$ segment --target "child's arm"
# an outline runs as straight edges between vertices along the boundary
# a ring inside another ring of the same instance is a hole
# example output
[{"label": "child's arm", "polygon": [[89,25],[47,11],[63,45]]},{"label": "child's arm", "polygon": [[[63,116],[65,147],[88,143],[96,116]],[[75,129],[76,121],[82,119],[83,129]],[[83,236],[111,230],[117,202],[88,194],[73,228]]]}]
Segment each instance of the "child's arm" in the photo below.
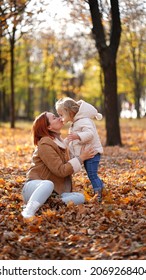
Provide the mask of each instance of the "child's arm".
[{"label": "child's arm", "polygon": [[85,128],[80,132],[76,133],[72,133],[68,134],[67,138],[69,142],[76,140],[78,140],[82,142],[82,143],[86,143],[90,141],[91,141],[94,136],[93,131],[89,128]]},{"label": "child's arm", "polygon": [[78,140],[83,144],[84,144],[90,141],[94,138],[95,130],[93,122],[89,119],[86,119],[86,122],[81,120],[78,120],[78,132],[77,130],[73,132],[72,133],[72,129],[69,130],[69,134],[68,134],[67,138],[69,142],[76,140]]},{"label": "child's arm", "polygon": [[67,137],[68,141],[70,142],[76,140],[81,140],[78,134],[76,133],[69,133]]}]

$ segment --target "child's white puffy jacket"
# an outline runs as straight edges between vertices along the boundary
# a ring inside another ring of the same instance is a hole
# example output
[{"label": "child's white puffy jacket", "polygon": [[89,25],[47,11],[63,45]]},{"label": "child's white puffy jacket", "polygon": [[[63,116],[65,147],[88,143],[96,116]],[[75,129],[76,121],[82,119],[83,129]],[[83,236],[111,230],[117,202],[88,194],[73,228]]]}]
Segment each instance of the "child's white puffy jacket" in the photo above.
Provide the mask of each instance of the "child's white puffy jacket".
[{"label": "child's white puffy jacket", "polygon": [[81,100],[77,102],[80,106],[78,113],[75,116],[72,124],[69,130],[69,133],[77,133],[81,140],[75,140],[69,143],[69,148],[71,155],[71,157],[75,156],[79,156],[83,147],[87,148],[89,147],[93,147],[95,151],[95,154],[99,153],[103,153],[103,148],[101,144],[97,129],[93,120],[91,119],[96,118],[99,120],[102,118],[102,115],[98,113],[98,111],[90,104],[84,101]]}]

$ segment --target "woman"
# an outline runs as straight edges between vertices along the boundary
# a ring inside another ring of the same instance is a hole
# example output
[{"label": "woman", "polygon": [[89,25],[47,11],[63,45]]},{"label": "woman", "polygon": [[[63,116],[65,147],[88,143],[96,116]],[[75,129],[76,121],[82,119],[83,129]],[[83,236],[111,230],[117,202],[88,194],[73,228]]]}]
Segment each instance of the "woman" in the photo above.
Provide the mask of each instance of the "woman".
[{"label": "woman", "polygon": [[72,188],[71,175],[81,170],[81,165],[85,160],[94,156],[94,153],[92,148],[85,150],[81,153],[80,157],[74,157],[73,159],[69,159],[67,150],[65,145],[60,135],[60,131],[63,126],[63,122],[60,117],[56,117],[53,113],[48,112],[44,112],[35,119],[33,126],[33,138],[34,144],[36,148],[33,154],[32,161],[32,165],[27,174],[27,179],[22,192],[23,198],[25,203],[27,203],[26,208],[22,212],[22,216],[26,218],[32,217],[36,212],[45,202],[51,194],[52,194],[53,190],[60,195],[62,199],[65,203],[72,201],[76,204],[84,203],[84,195],[80,193],[72,193]]}]

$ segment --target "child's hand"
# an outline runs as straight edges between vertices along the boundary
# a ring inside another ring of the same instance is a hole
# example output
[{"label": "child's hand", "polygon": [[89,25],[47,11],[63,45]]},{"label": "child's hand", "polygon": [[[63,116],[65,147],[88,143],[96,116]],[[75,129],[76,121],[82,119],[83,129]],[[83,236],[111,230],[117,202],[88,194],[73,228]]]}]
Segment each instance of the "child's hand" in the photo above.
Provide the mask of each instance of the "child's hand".
[{"label": "child's hand", "polygon": [[76,140],[80,140],[80,136],[79,138],[78,134],[74,133],[69,133],[71,134],[68,134],[67,138],[69,142]]}]

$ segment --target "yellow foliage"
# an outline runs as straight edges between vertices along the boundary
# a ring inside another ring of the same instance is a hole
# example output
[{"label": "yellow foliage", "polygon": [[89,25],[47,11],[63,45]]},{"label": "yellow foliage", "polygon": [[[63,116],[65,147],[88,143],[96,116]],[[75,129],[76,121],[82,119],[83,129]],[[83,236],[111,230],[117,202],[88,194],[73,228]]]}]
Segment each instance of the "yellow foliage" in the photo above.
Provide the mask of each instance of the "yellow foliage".
[{"label": "yellow foliage", "polygon": [[139,151],[139,147],[138,146],[134,146],[129,149],[132,151]]}]

